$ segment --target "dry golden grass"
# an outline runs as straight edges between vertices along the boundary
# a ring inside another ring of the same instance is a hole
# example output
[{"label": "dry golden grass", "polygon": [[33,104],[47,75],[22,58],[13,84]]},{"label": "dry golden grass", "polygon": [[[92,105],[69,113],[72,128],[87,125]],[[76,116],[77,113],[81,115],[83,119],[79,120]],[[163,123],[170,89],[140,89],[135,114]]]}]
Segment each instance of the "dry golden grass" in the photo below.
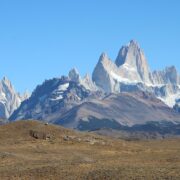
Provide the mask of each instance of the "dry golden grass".
[{"label": "dry golden grass", "polygon": [[[46,179],[51,180],[58,179],[73,179],[108,179],[138,179],[180,179],[180,139],[146,141],[131,141],[115,140],[108,138],[86,133],[79,133],[56,126],[52,125],[45,125],[36,121],[18,121],[20,122],[11,123],[0,127],[0,179],[33,179]],[[43,132],[51,134],[51,138],[46,140],[33,138],[29,134],[30,129],[39,132]],[[69,137],[68,140],[64,137]]]}]

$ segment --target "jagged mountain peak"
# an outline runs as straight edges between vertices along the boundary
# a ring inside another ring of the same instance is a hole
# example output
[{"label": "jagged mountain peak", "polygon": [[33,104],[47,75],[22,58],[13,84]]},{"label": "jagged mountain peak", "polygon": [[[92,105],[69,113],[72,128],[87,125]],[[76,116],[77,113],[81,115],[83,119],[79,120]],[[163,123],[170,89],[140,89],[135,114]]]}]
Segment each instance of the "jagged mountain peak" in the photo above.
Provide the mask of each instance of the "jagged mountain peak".
[{"label": "jagged mountain peak", "polygon": [[84,77],[83,78],[84,81],[87,82],[92,82],[92,79],[89,73],[86,73]]},{"label": "jagged mountain peak", "polygon": [[4,76],[2,79],[2,81],[6,82],[10,82],[10,80],[6,77],[8,76]]},{"label": "jagged mountain peak", "polygon": [[87,74],[82,78],[79,73],[77,69],[76,68],[72,68],[74,69],[71,69],[68,76],[70,81],[72,81],[76,83],[80,84],[86,88],[87,90],[96,91],[97,89],[96,85],[94,84],[89,74]]},{"label": "jagged mountain peak", "polygon": [[114,63],[109,57],[107,53],[104,52],[100,55],[99,60],[97,64],[97,66],[100,65],[111,67],[112,66],[116,66]]},{"label": "jagged mountain peak", "polygon": [[77,69],[76,68],[72,68],[69,72],[69,76],[68,74],[70,80],[75,81],[73,82],[78,82],[78,84],[81,80],[81,78],[79,73]]},{"label": "jagged mountain peak", "polygon": [[163,101],[171,107],[175,102],[176,97],[180,94],[180,76],[174,66],[168,67],[162,71],[157,71],[151,72],[149,67],[148,62],[143,51],[136,40],[131,40],[129,43],[121,48],[115,61],[115,63],[104,53],[100,56],[99,60],[93,72],[92,78],[96,85],[103,89],[106,93],[113,92],[118,92],[138,90],[140,89],[144,91],[148,91],[154,94]]},{"label": "jagged mountain peak", "polygon": [[76,67],[74,67],[68,72],[71,73],[72,72],[76,74],[79,74],[79,72]]},{"label": "jagged mountain peak", "polygon": [[14,94],[16,94],[15,91],[14,87],[13,87],[11,82],[7,77],[3,77],[1,81],[0,82],[0,89],[1,97],[3,94],[3,98],[4,96],[8,97],[6,96],[10,97]]},{"label": "jagged mountain peak", "polygon": [[167,78],[169,82],[168,83],[178,84],[179,79],[177,78],[179,78],[178,73],[175,67],[176,66],[168,66],[170,67],[166,67],[165,71],[166,75],[166,79]]},{"label": "jagged mountain peak", "polygon": [[[136,59],[133,59],[133,56],[136,56],[138,54],[143,53],[137,41],[136,40],[132,40],[126,45],[121,47],[117,57],[115,63],[118,67],[124,64],[124,63],[128,63],[134,65],[135,65],[136,61]],[[132,57],[130,58],[134,61],[127,61],[127,57],[130,56]]]},{"label": "jagged mountain peak", "polygon": [[84,79],[91,79],[91,77],[89,73],[86,73],[84,77]]},{"label": "jagged mountain peak", "polygon": [[1,81],[2,84],[11,88],[13,88],[12,85],[11,81],[5,76],[4,76]]},{"label": "jagged mountain peak", "polygon": [[180,77],[177,71],[175,66],[170,66],[168,67],[167,67],[163,70],[162,71],[158,71],[156,70],[152,72],[153,78],[155,84],[169,84],[178,85],[180,82],[179,83]]},{"label": "jagged mountain peak", "polygon": [[99,61],[104,61],[102,60],[108,59],[108,54],[105,52],[103,52],[100,56]]},{"label": "jagged mountain peak", "polygon": [[128,44],[129,47],[134,47],[138,49],[140,48],[138,41],[137,41],[133,39],[131,40],[130,41]]},{"label": "jagged mountain peak", "polygon": [[133,40],[131,40],[127,46],[123,46],[120,50],[116,59],[115,64],[122,69],[126,69],[122,71],[126,71],[127,76],[131,77],[131,79],[133,79],[132,77],[134,77],[137,81],[151,84],[152,83],[150,79],[150,69],[146,58],[137,41]]},{"label": "jagged mountain peak", "polygon": [[18,108],[22,101],[20,96],[15,90],[11,82],[7,77],[3,77],[3,78],[0,82],[0,118],[4,118],[6,119],[12,114],[14,110]]},{"label": "jagged mountain peak", "polygon": [[99,59],[98,64],[106,64],[110,62],[108,61],[111,61],[107,53],[103,52],[100,56]]},{"label": "jagged mountain peak", "polygon": [[98,63],[97,63],[92,75],[92,79],[95,83],[95,84],[106,92],[111,92],[113,91],[113,87],[112,82],[113,84],[113,79],[111,77],[111,72],[117,72],[118,70],[118,68],[113,61],[112,62],[106,53],[102,53],[99,59]]},{"label": "jagged mountain peak", "polygon": [[20,97],[22,102],[27,99],[31,96],[31,94],[29,90],[27,90],[21,95],[19,94]]},{"label": "jagged mountain peak", "polygon": [[106,53],[101,54],[101,55],[93,73],[93,77],[92,77],[96,84],[108,92],[111,92],[115,90],[119,93],[119,87],[117,82],[122,82],[120,81],[131,83],[136,83],[140,82],[143,83],[152,84],[152,82],[150,78],[150,72],[148,64],[143,52],[140,48],[138,44],[135,40],[132,40],[127,46],[123,46],[120,50],[116,60],[114,64],[114,62],[110,60]]},{"label": "jagged mountain peak", "polygon": [[89,76],[91,75],[87,73],[81,80],[81,84],[87,89],[93,91],[97,91],[98,89],[98,88],[94,83],[92,80],[91,76]]},{"label": "jagged mountain peak", "polygon": [[[136,66],[141,63],[143,65],[144,65],[148,66],[147,62],[147,61],[144,54],[142,49],[140,47],[137,41],[133,40],[132,40],[127,44],[129,45],[123,46],[121,47],[117,57],[115,63],[118,67],[126,63],[127,64],[128,64],[135,67]],[[148,68],[150,67],[146,67]]]}]

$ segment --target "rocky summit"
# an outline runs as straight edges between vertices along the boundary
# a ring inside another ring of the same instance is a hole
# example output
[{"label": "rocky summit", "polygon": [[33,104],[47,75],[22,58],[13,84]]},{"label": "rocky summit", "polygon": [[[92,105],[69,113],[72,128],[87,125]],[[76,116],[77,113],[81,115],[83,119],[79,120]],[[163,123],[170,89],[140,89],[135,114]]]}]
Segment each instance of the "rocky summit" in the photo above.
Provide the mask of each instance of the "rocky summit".
[{"label": "rocky summit", "polygon": [[146,60],[146,58],[143,52],[136,41],[132,40],[127,46],[123,46],[120,50],[115,62],[115,63],[120,69],[121,76],[130,80],[131,81],[143,82],[147,83],[151,83],[150,74],[150,70]]},{"label": "rocky summit", "polygon": [[140,90],[148,92],[155,95],[156,97],[160,99],[169,106],[172,107],[180,96],[180,76],[174,66],[165,68],[165,70],[161,71],[155,71],[151,72],[146,58],[144,52],[136,41],[131,40],[128,45],[122,47],[119,52],[115,62],[110,59],[107,54],[103,53],[100,57],[98,62],[93,72],[92,77],[93,81],[106,92],[109,93],[130,92]]},{"label": "rocky summit", "polygon": [[15,90],[10,81],[7,77],[4,77],[0,82],[0,118],[3,119],[8,119],[11,114],[18,108],[22,101],[28,98],[29,96],[29,94],[27,93],[23,93],[25,94],[21,95],[15,91]]}]

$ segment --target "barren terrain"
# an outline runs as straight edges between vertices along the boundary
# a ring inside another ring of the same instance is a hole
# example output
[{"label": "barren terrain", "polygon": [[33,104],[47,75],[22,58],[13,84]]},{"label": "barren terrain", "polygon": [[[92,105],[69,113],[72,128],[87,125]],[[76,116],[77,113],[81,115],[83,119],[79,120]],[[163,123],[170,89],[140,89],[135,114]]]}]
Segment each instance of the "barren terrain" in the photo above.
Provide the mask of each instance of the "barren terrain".
[{"label": "barren terrain", "polygon": [[138,179],[180,179],[180,139],[153,140],[143,141],[127,141],[100,136],[90,133],[81,133],[66,129],[59,126],[49,125],[35,121],[20,121],[1,126],[0,127],[0,179],[46,179],[50,180],[59,179],[71,180],[78,179]]}]

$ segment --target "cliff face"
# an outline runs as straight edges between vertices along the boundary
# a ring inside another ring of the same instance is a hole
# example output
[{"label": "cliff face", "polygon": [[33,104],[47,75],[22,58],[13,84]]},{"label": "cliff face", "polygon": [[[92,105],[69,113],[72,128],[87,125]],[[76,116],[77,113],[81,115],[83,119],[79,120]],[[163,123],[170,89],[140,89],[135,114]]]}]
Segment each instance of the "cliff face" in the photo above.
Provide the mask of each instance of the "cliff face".
[{"label": "cliff face", "polygon": [[132,81],[142,82],[149,83],[149,84],[152,83],[150,79],[150,72],[149,67],[147,61],[143,52],[140,48],[137,42],[131,40],[128,46],[123,46],[120,50],[115,62],[115,63],[120,69],[122,77],[130,79]]},{"label": "cliff face", "polygon": [[10,118],[8,117],[12,114],[14,110],[18,108],[21,103],[22,100],[21,99],[20,95],[17,93],[16,92],[13,87],[10,81],[5,77],[0,81],[0,118],[4,118],[5,119]]}]

